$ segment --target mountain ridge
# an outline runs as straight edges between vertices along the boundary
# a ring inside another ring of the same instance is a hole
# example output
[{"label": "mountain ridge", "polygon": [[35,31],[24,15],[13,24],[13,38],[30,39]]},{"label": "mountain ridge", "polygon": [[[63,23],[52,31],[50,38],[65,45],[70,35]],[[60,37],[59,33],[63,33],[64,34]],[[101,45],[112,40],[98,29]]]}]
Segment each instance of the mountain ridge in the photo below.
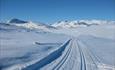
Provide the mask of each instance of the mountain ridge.
[{"label": "mountain ridge", "polygon": [[37,29],[46,30],[51,29],[56,27],[54,27],[40,22],[34,23],[36,22],[22,20],[14,18],[10,20],[7,22],[7,24],[14,25],[21,27],[23,27],[33,29]]},{"label": "mountain ridge", "polygon": [[98,25],[109,24],[115,24],[115,21],[101,20],[76,20],[70,21],[64,20],[66,21],[59,21],[53,24],[52,25],[52,26],[62,28],[70,28],[81,27],[85,27],[94,25]]},{"label": "mountain ridge", "polygon": [[23,27],[31,29],[37,29],[46,30],[53,29],[66,28],[73,28],[82,27],[86,27],[94,25],[98,25],[109,24],[115,24],[115,21],[110,20],[112,21],[104,20],[94,20],[96,19],[90,20],[74,20],[70,21],[68,20],[58,21],[53,24],[50,25],[39,22],[35,22],[37,23],[31,21],[27,21],[14,18],[10,20],[7,22],[7,24],[14,25],[21,27]]}]

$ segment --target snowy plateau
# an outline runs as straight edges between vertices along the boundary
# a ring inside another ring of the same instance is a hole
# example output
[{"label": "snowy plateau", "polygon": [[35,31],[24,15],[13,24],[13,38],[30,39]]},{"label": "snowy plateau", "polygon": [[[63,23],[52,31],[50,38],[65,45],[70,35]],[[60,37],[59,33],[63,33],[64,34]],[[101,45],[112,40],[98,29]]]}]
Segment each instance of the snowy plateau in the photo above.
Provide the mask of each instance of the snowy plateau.
[{"label": "snowy plateau", "polygon": [[36,23],[29,21],[25,21],[17,19],[11,19],[10,21],[6,22],[0,22],[0,70],[115,70],[115,21],[99,20],[84,20],[66,21],[59,21],[51,25],[47,25],[39,22],[40,23]]}]

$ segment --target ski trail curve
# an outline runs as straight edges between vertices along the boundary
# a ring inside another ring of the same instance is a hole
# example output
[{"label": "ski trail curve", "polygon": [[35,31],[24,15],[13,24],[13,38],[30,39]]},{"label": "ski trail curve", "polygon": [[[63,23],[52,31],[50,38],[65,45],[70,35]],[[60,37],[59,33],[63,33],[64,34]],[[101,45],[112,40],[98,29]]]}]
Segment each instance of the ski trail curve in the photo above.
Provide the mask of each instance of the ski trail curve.
[{"label": "ski trail curve", "polygon": [[[108,70],[108,69],[100,68],[102,69],[100,69],[98,65],[102,62],[101,61],[98,56],[95,56],[97,55],[92,53],[92,50],[89,49],[88,46],[87,46],[80,40],[76,38],[73,38],[69,40],[65,43],[58,49],[47,56],[39,61],[31,65],[26,67],[23,69],[22,70]],[[113,70],[114,69],[110,69],[109,70]]]}]

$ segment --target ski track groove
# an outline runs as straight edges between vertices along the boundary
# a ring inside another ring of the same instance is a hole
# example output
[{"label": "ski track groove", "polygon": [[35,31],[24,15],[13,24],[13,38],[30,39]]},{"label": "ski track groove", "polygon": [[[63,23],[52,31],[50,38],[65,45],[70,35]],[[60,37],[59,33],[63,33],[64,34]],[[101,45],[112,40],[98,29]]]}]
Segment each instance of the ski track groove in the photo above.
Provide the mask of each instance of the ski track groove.
[{"label": "ski track groove", "polygon": [[77,41],[77,45],[79,49],[80,55],[81,60],[80,58],[81,62],[80,60],[81,63],[80,64],[80,70],[86,70],[86,65],[84,55],[82,50],[79,44],[78,43]]},{"label": "ski track groove", "polygon": [[[100,60],[95,56],[97,55],[94,55],[92,51],[87,47],[86,49],[85,49],[93,62],[93,65],[94,63],[97,69],[98,67],[97,63],[100,63],[102,61],[98,61]],[[96,60],[97,61],[94,60],[95,58]],[[81,41],[80,40],[80,42],[81,42]],[[86,45],[85,44],[85,46],[86,46]]]},{"label": "ski track groove", "polygon": [[[92,56],[95,58],[98,63],[102,63],[101,60],[97,55],[94,55],[94,53],[92,52],[92,50],[90,50],[89,48],[86,48],[86,50],[88,50],[89,53],[91,53]],[[79,40],[81,42],[86,45],[85,46],[87,46],[87,44],[84,41]],[[89,51],[90,51],[90,52]]]},{"label": "ski track groove", "polygon": [[[27,68],[21,69],[24,70],[39,70],[45,66],[46,65],[50,64],[52,62],[56,62],[54,61],[57,60],[59,57],[63,57],[58,61],[59,62],[52,66],[51,69],[52,70],[76,70],[75,68],[78,67],[77,70],[97,70],[99,69],[98,67],[98,63],[102,63],[98,56],[94,55],[94,54],[88,47],[84,42],[76,38],[77,39],[71,39],[69,40],[65,43],[58,49],[47,56],[41,60],[36,63],[26,67]],[[64,54],[62,53],[65,51],[65,54]],[[64,50],[66,49],[66,51]],[[64,55],[63,56],[62,55],[62,54]],[[48,70],[47,68],[46,70]]]},{"label": "ski track groove", "polygon": [[59,70],[61,67],[65,62],[69,55],[71,51],[71,48],[69,48],[67,52],[66,53],[66,54],[62,59],[52,70]]}]

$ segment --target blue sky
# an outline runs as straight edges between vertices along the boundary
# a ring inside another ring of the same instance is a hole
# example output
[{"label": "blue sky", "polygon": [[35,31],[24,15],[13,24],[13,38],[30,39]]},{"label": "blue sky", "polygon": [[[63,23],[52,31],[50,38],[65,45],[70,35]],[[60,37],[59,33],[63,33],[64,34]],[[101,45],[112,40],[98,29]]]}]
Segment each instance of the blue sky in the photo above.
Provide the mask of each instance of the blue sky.
[{"label": "blue sky", "polygon": [[74,20],[79,19],[77,20],[84,19],[94,19],[111,20],[115,20],[115,0],[0,0],[0,19],[1,21],[5,21],[10,19],[13,18],[17,18],[26,20],[30,20],[38,22],[38,21],[48,23],[52,23],[59,20]]}]

